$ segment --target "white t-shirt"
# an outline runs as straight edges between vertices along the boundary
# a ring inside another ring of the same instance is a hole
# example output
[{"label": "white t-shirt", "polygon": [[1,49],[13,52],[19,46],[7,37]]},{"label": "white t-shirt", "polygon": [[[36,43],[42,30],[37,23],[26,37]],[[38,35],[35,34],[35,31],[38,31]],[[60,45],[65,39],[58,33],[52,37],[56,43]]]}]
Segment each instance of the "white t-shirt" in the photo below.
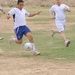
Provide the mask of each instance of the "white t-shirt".
[{"label": "white t-shirt", "polygon": [[2,11],[2,7],[0,5],[0,13]]},{"label": "white t-shirt", "polygon": [[15,8],[11,9],[8,13],[9,15],[14,17],[14,29],[20,26],[22,26],[26,25],[26,17],[28,17],[30,15],[27,11],[23,9],[21,10],[18,8]]},{"label": "white t-shirt", "polygon": [[54,11],[55,15],[55,21],[66,21],[66,11],[64,11],[64,8],[69,9],[69,6],[68,6],[64,4],[61,4],[59,7],[56,3],[56,5],[53,5],[50,10],[50,13],[53,13]]}]

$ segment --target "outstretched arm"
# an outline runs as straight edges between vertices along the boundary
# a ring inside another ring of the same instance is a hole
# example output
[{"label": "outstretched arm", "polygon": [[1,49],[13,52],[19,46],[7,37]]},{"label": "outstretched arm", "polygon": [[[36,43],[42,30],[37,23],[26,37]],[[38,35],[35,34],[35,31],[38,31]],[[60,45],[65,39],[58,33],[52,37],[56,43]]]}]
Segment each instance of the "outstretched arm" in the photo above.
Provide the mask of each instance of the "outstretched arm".
[{"label": "outstretched arm", "polygon": [[8,12],[7,19],[10,19],[12,15],[13,16],[15,13],[15,8],[12,9]]},{"label": "outstretched arm", "polygon": [[40,14],[42,11],[40,11],[34,14],[31,14],[27,17],[33,17]]},{"label": "outstretched arm", "polygon": [[55,19],[55,13],[53,12],[51,13],[50,14],[51,19]]},{"label": "outstretched arm", "polygon": [[8,20],[12,17],[8,14],[7,17]]},{"label": "outstretched arm", "polygon": [[64,8],[65,11],[71,12],[71,8],[66,9],[68,8]]},{"label": "outstretched arm", "polygon": [[66,11],[71,12],[71,8],[67,5],[65,5],[64,11]]}]

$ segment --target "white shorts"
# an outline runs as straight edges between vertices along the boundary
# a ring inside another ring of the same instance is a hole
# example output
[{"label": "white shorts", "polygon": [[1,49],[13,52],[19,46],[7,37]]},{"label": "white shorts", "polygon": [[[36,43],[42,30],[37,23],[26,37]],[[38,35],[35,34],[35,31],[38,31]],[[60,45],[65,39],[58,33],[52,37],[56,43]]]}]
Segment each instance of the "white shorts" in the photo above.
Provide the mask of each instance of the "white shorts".
[{"label": "white shorts", "polygon": [[56,23],[56,27],[57,27],[59,32],[65,31],[66,25],[66,21],[57,21]]}]

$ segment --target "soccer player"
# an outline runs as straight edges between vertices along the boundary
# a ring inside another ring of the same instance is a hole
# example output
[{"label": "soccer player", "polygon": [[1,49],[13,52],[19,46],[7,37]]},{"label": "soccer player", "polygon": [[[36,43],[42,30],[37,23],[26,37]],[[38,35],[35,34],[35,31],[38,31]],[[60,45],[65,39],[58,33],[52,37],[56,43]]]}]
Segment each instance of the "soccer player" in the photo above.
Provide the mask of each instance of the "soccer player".
[{"label": "soccer player", "polygon": [[69,46],[70,42],[71,41],[67,39],[65,35],[65,31],[66,23],[66,11],[70,12],[71,10],[69,6],[65,4],[63,4],[62,5],[61,0],[56,0],[56,4],[51,7],[50,11],[50,15],[52,19],[55,19],[56,26],[58,30],[59,31],[54,31],[56,30],[52,29],[52,36],[53,37],[55,33],[60,33],[61,35],[61,36],[65,42],[67,48]]},{"label": "soccer player", "polygon": [[14,22],[14,30],[17,38],[11,37],[10,42],[11,43],[16,42],[14,43],[21,44],[22,44],[22,39],[24,34],[27,38],[28,38],[30,43],[32,44],[33,48],[32,52],[33,52],[34,55],[41,55],[39,54],[41,53],[36,50],[34,42],[31,31],[30,30],[26,25],[26,17],[32,17],[36,15],[38,15],[42,12],[41,11],[37,12],[38,13],[32,14],[28,13],[24,8],[23,10],[24,2],[23,0],[18,0],[17,5],[18,6],[12,9],[8,12],[7,19],[10,19],[11,16],[13,16]]}]

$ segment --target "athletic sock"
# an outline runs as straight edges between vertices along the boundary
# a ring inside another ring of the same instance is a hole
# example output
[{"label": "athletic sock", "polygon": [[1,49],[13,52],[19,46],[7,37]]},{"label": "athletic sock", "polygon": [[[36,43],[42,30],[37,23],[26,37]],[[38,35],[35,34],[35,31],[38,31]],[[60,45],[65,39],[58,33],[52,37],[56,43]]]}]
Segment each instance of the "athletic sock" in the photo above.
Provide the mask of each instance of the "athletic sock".
[{"label": "athletic sock", "polygon": [[16,39],[17,38],[13,38],[14,43]]},{"label": "athletic sock", "polygon": [[17,39],[12,36],[10,40],[13,42],[17,41],[15,40]]},{"label": "athletic sock", "polygon": [[35,52],[36,51],[35,44],[33,43],[31,43],[33,47],[32,52]]}]

